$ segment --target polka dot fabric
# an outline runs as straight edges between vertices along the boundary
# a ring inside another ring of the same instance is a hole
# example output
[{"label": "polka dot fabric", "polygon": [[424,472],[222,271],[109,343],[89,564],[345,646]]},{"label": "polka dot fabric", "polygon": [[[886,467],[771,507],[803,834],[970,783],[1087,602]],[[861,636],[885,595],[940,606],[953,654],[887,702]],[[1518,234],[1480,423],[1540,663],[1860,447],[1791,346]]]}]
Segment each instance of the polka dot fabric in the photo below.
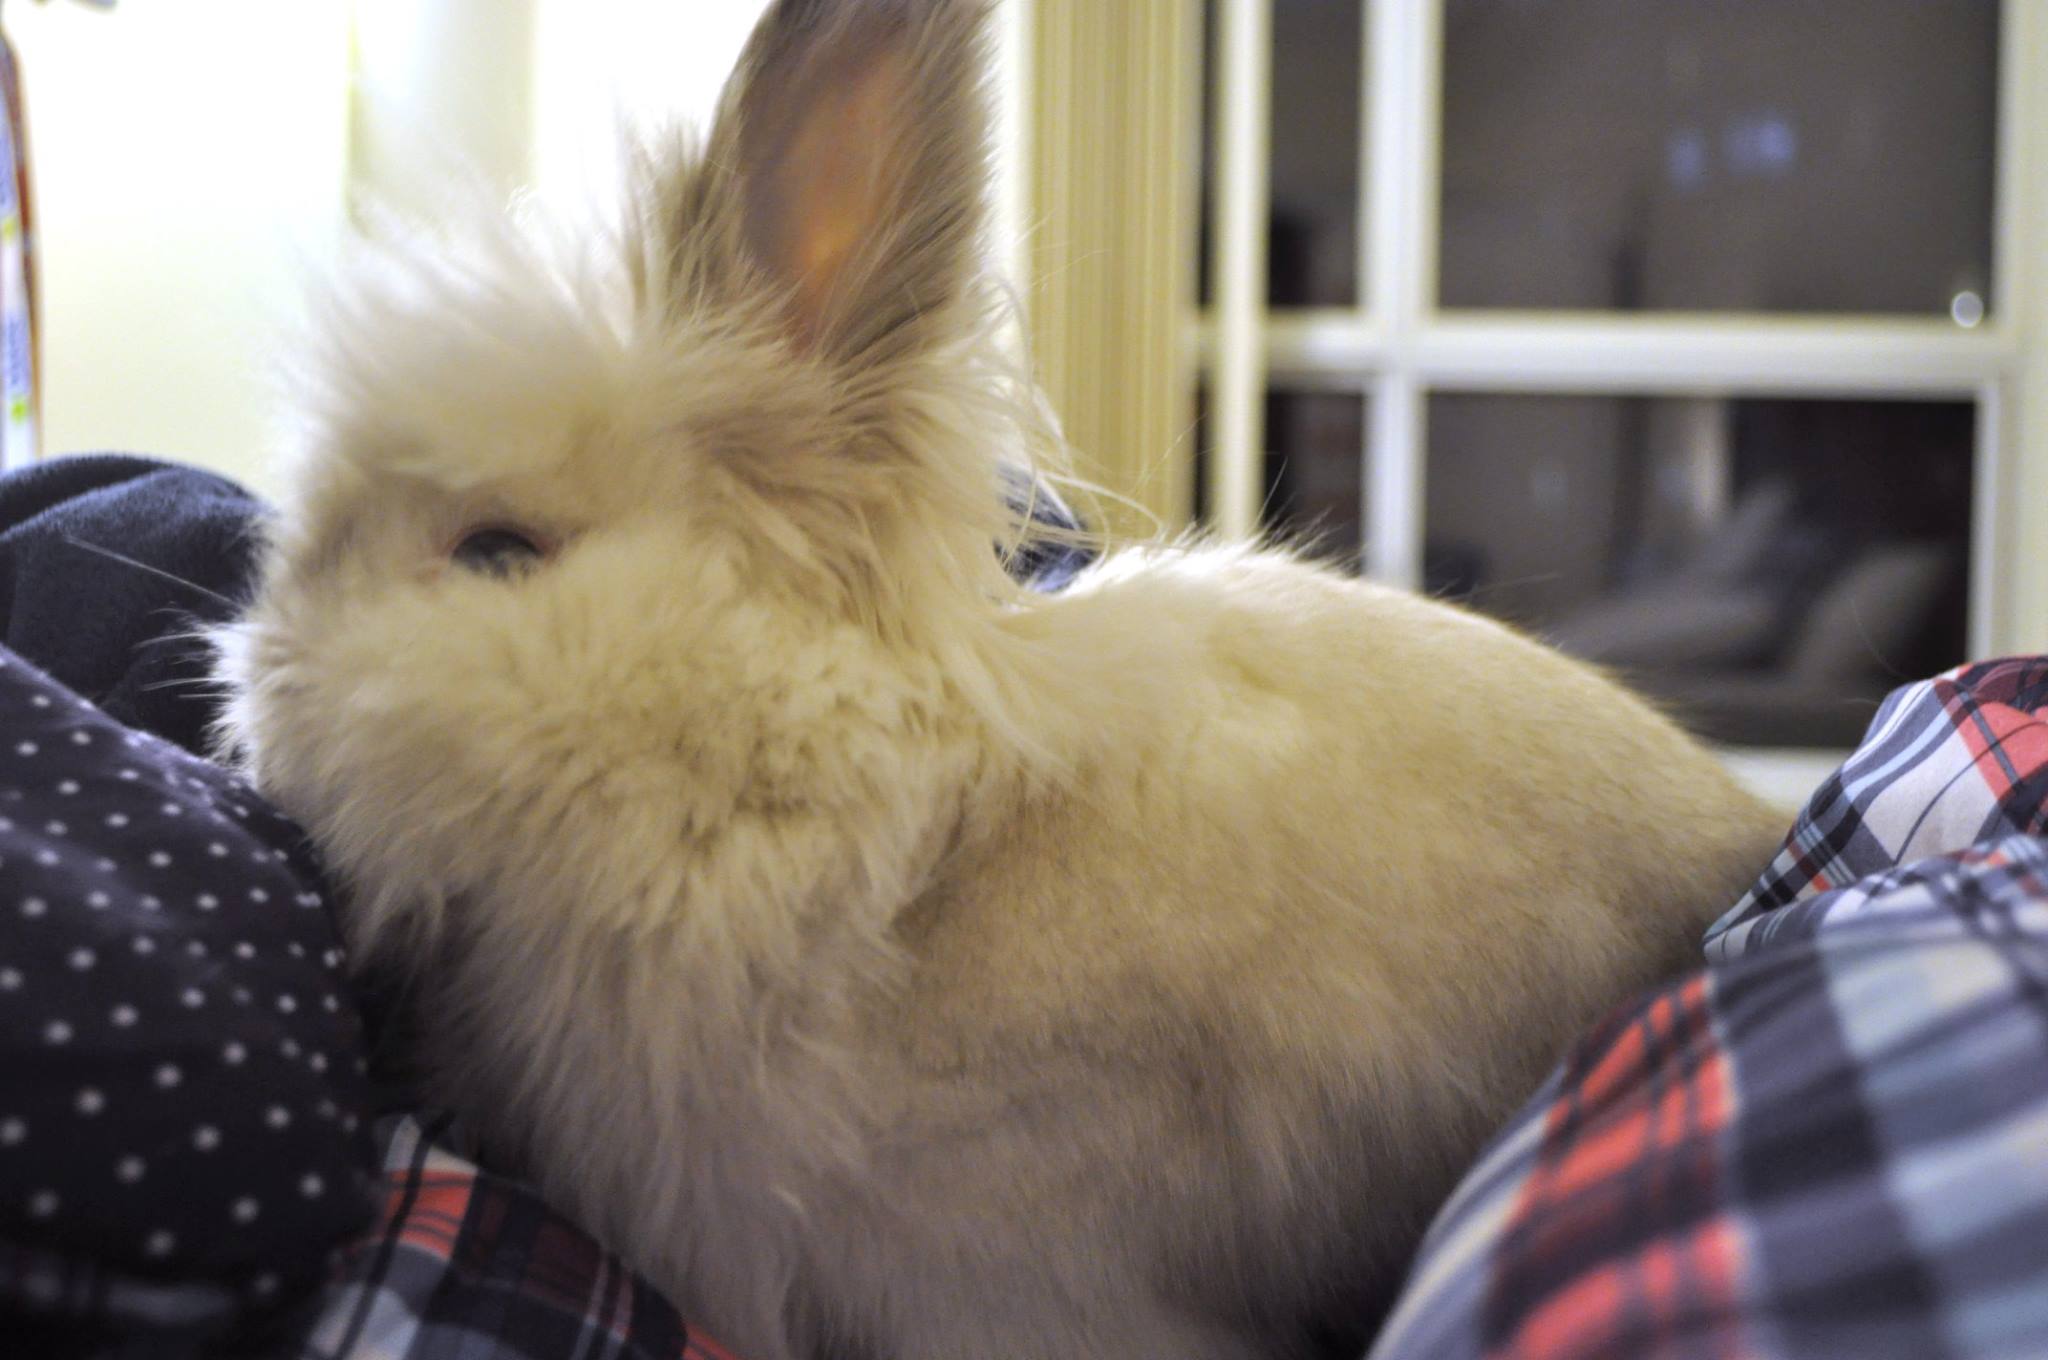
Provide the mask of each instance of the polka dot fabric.
[{"label": "polka dot fabric", "polygon": [[[372,1220],[375,1162],[366,1127],[369,1103],[360,1020],[341,980],[342,955],[327,902],[299,832],[231,776],[153,737],[127,730],[12,654],[0,650],[0,1257],[88,1264],[99,1278],[209,1282],[257,1303],[321,1274],[334,1247]],[[0,1304],[32,1305],[36,1272],[0,1271]]]}]

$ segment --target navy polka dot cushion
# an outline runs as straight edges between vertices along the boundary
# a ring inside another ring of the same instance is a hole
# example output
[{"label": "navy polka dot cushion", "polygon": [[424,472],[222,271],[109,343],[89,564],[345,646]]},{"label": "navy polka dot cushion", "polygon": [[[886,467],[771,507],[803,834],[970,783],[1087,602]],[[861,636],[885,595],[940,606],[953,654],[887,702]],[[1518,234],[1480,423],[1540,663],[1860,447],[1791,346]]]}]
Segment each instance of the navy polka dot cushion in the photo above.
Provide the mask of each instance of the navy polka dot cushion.
[{"label": "navy polka dot cushion", "polygon": [[127,730],[12,654],[0,650],[0,1307],[51,1305],[63,1279],[208,1282],[217,1296],[256,1306],[320,1275],[333,1248],[374,1213],[362,1026],[339,975],[342,958],[327,903],[299,832],[228,774],[153,737]]}]

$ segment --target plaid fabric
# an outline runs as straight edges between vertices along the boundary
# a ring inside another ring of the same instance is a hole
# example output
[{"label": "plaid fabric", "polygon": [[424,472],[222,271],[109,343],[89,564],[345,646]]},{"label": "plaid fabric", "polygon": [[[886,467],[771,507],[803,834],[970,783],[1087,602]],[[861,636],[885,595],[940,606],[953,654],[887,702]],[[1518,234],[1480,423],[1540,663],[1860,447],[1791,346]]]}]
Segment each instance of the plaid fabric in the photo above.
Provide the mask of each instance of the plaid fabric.
[{"label": "plaid fabric", "polygon": [[1884,705],[1858,752],[1820,789],[1757,887],[1708,934],[1709,969],[1624,1009],[1587,1037],[1469,1174],[1434,1226],[1372,1360],[1456,1360],[1460,1357],[1976,1357],[2048,1355],[2048,776],[2048,658],[1975,665],[1896,692]]},{"label": "plaid fabric", "polygon": [[1735,958],[1748,947],[1751,933],[1784,928],[1764,919],[1790,903],[1918,859],[2020,834],[2048,835],[2048,657],[2007,659],[1974,665],[1895,691],[1880,708],[1858,750],[1816,791],[1774,863],[1734,911],[1708,934],[1709,959]]},{"label": "plaid fabric", "polygon": [[295,1353],[303,1360],[669,1360],[735,1360],[731,1353],[687,1329],[678,1314],[654,1289],[524,1187],[486,1172],[435,1143],[430,1133],[411,1117],[394,1117],[377,1130],[385,1151],[386,1201],[382,1225],[350,1249],[322,1310]]}]

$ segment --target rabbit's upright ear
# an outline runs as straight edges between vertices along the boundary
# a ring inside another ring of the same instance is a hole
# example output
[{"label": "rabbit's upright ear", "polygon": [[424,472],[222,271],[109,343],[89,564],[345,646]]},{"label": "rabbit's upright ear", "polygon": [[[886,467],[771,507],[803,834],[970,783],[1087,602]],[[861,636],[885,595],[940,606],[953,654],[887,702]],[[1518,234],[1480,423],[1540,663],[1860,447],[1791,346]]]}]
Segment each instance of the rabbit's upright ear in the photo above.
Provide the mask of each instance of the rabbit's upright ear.
[{"label": "rabbit's upright ear", "polygon": [[782,298],[791,340],[808,351],[846,362],[881,362],[926,345],[969,290],[976,266],[987,193],[987,122],[983,85],[986,0],[776,0],[757,28],[727,89],[712,154],[735,176],[742,248]]}]

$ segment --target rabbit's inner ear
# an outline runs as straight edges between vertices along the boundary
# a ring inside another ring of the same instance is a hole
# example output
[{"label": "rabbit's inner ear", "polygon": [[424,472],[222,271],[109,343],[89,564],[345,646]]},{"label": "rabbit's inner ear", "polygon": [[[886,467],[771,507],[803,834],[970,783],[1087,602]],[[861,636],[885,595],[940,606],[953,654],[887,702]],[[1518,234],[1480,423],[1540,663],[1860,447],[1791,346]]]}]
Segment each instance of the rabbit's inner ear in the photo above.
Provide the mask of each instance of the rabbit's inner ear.
[{"label": "rabbit's inner ear", "polygon": [[784,0],[771,8],[742,58],[713,147],[713,159],[731,167],[744,247],[787,303],[790,337],[803,348],[846,362],[872,362],[927,342],[972,279],[986,192],[986,115],[982,107],[984,0]]},{"label": "rabbit's inner ear", "polygon": [[821,339],[835,304],[849,288],[862,247],[887,231],[892,203],[901,193],[901,164],[892,165],[891,153],[903,143],[907,84],[904,55],[881,53],[864,71],[817,73],[829,85],[787,115],[750,124],[744,140],[746,161],[745,227],[748,243],[779,283],[791,289],[792,321],[801,342],[814,345]]}]

